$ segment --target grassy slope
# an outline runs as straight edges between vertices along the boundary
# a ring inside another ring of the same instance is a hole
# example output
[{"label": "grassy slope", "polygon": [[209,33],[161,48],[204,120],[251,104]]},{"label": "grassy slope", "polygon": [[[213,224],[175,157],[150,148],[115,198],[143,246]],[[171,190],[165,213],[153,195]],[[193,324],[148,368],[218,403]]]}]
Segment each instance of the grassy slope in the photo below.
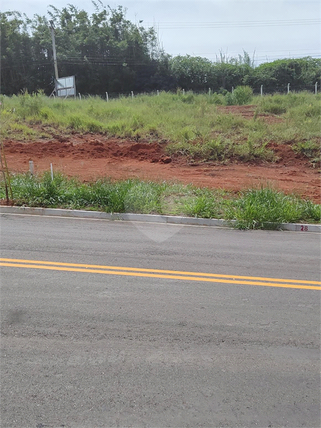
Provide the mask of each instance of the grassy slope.
[{"label": "grassy slope", "polygon": [[[182,94],[162,93],[158,96],[143,95],[132,98],[122,98],[108,102],[96,97],[68,100],[50,99],[41,95],[33,96],[26,94],[10,98],[2,97],[1,119],[2,127],[1,132],[2,136],[20,139],[46,137],[52,132],[56,133],[57,129],[64,133],[73,131],[82,132],[99,132],[111,136],[116,136],[136,139],[165,140],[169,143],[167,148],[170,154],[178,153],[199,160],[212,160],[226,162],[232,159],[245,162],[257,159],[267,161],[274,161],[274,153],[266,146],[271,141],[291,144],[294,150],[304,153],[316,164],[321,160],[319,155],[321,119],[320,111],[321,103],[321,96],[308,93],[254,97],[248,101],[256,106],[254,118],[249,120],[236,115],[219,113],[217,106],[231,100],[231,96]],[[267,123],[258,115],[265,113],[277,115],[284,119],[278,123]],[[36,125],[42,125],[41,131],[37,131]]]}]

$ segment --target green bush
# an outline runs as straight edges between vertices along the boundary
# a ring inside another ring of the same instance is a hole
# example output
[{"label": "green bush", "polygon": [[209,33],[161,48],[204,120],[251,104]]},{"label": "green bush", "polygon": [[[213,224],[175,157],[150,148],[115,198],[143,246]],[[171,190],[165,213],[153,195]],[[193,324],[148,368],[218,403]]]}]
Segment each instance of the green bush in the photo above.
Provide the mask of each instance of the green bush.
[{"label": "green bush", "polygon": [[234,89],[232,96],[234,101],[234,104],[241,105],[250,104],[253,94],[252,88],[248,86],[239,86]]},{"label": "green bush", "polygon": [[248,86],[237,86],[232,93],[228,92],[225,96],[225,101],[227,105],[243,105],[248,104],[252,101],[253,93],[252,89]]}]

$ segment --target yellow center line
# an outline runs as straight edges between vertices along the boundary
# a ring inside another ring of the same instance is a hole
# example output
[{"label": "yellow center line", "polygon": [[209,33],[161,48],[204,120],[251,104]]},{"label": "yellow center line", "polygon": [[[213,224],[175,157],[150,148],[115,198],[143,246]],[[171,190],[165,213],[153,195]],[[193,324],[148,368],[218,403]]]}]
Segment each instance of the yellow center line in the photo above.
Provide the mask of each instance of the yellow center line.
[{"label": "yellow center line", "polygon": [[[149,270],[145,269],[141,271],[137,268],[122,268],[112,267],[112,269],[102,266],[92,267],[97,265],[88,265],[35,261],[27,261],[12,259],[4,259],[0,258],[0,266],[9,267],[25,268],[49,270],[72,272],[79,272],[112,275],[116,275],[142,277],[156,278],[173,279],[204,282],[238,284],[264,286],[286,288],[321,290],[320,285],[321,283],[314,281],[310,281],[310,283],[318,284],[320,286],[294,284],[289,279],[287,284],[285,279],[280,279],[279,283],[275,282],[261,282],[264,281],[278,281],[275,279],[253,277],[251,281],[245,280],[252,277],[238,277],[243,279],[238,281],[235,276],[221,275],[223,276],[217,275],[217,277],[208,277],[209,274],[198,273],[193,272],[193,277],[186,272],[174,271]],[[14,262],[6,262],[3,260],[17,260]],[[302,284],[308,281],[296,281]],[[161,272],[159,273],[151,273],[153,272]],[[230,279],[222,279],[227,277]],[[171,274],[166,273],[171,271]],[[259,279],[262,281],[255,281]],[[92,266],[90,268],[86,266]]]},{"label": "yellow center line", "polygon": [[308,284],[321,286],[321,282],[316,281],[298,280],[289,279],[271,278],[262,277],[242,276],[234,275],[216,274],[184,271],[162,270],[156,269],[138,268],[128,267],[110,266],[100,265],[82,264],[59,262],[28,260],[20,259],[0,258],[0,262],[22,263],[27,264],[34,264],[54,266],[85,268],[88,269],[96,269],[111,270],[122,271],[151,273],[170,274],[188,276],[206,277],[215,278],[226,278],[230,280],[240,279],[243,280],[252,280],[275,282],[282,283],[282,282],[298,284]]}]

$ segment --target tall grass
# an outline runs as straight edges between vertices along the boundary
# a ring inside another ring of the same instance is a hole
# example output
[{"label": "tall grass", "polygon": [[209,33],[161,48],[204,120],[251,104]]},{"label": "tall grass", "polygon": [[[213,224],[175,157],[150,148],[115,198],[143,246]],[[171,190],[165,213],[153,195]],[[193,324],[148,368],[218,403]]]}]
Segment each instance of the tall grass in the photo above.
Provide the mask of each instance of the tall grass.
[{"label": "tall grass", "polygon": [[[164,182],[159,183],[147,181],[131,180],[126,180],[115,182],[108,180],[100,180],[90,183],[83,183],[75,179],[71,179],[59,174],[55,174],[52,180],[50,173],[37,176],[27,174],[11,176],[11,185],[15,204],[39,207],[97,210],[108,212],[129,212],[155,214],[184,215],[205,218],[223,218],[229,220],[236,220],[236,227],[246,229],[261,229],[272,228],[277,229],[279,224],[283,222],[307,222],[311,223],[320,222],[321,206],[299,198],[293,195],[287,195],[269,188],[254,189],[242,192],[237,195],[228,192]],[[0,180],[0,199],[5,199],[5,189],[4,182]]]},{"label": "tall grass", "polygon": [[[253,97],[249,87],[235,88],[233,94],[216,94],[171,93],[162,92],[158,95],[140,95],[133,97],[122,97],[108,102],[98,97],[84,97],[80,99],[56,99],[45,97],[42,93],[31,95],[27,93],[11,97],[0,96],[1,106],[0,110],[1,134],[2,138],[32,139],[43,137],[50,137],[54,133],[101,133],[109,137],[120,137],[133,139],[162,140],[169,142],[168,150],[172,154],[185,155],[197,160],[213,160],[227,162],[231,157],[243,161],[255,160],[274,161],[273,153],[266,147],[269,141],[289,143],[294,149],[306,155],[305,145],[308,141],[315,146],[320,143],[321,115],[321,96],[307,93]],[[254,104],[255,113],[253,119],[246,119],[239,115],[227,114],[219,110],[219,106],[228,104],[232,95],[240,105],[248,101]],[[283,120],[278,123],[270,123],[264,120],[263,114],[275,114]],[[318,154],[314,150],[312,158],[319,159]]]},{"label": "tall grass", "polygon": [[309,201],[303,201],[298,198],[286,195],[281,192],[277,192],[270,188],[263,188],[261,189],[253,189],[246,192],[234,203],[232,216],[237,220],[237,227],[242,228],[259,229],[266,229],[275,228],[280,223],[288,223],[299,222],[303,220],[308,222],[313,221],[320,221],[320,205],[313,204]]}]

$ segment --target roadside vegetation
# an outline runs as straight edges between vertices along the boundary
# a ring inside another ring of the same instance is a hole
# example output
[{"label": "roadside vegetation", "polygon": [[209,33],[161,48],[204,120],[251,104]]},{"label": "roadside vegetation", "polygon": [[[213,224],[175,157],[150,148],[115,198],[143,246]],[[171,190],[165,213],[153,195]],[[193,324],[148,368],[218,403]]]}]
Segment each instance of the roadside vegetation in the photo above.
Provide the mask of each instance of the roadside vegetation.
[{"label": "roadside vegetation", "polygon": [[[122,213],[127,212],[136,213],[172,215],[181,215],[193,217],[236,220],[234,226],[241,229],[277,229],[280,223],[289,222],[315,223],[320,222],[321,206],[293,195],[286,195],[272,188],[266,187],[247,190],[236,194],[220,190],[214,190],[167,182],[156,182],[133,180],[126,180],[114,182],[109,180],[100,180],[90,183],[83,183],[74,178],[68,178],[60,174],[53,174],[47,173],[37,176],[33,176],[29,174],[11,175],[11,187],[15,205],[21,206],[95,210],[107,212]],[[6,199],[4,182],[0,180],[0,199]]]},{"label": "roadside vegetation", "polygon": [[[26,93],[10,97],[0,96],[1,106],[1,137],[24,141],[42,138],[51,138],[58,133],[62,134],[81,133],[100,133],[110,137],[126,138],[136,140],[165,141],[168,154],[172,156],[186,156],[189,160],[198,162],[215,161],[226,163],[231,161],[254,162],[272,162],[278,160],[269,143],[280,143],[290,145],[294,151],[308,157],[313,165],[317,166],[320,162],[321,96],[306,92],[279,95],[253,96],[251,88],[244,86],[239,86],[231,93],[196,94],[179,90],[175,93],[161,92],[157,95],[141,95],[133,97],[121,97],[108,102],[99,97],[86,97],[74,99],[65,99],[49,98],[41,93],[33,94]],[[253,118],[245,118],[238,114],[225,113],[221,108],[227,105],[245,105],[252,105]],[[269,120],[265,120],[265,115],[269,115]]]}]

